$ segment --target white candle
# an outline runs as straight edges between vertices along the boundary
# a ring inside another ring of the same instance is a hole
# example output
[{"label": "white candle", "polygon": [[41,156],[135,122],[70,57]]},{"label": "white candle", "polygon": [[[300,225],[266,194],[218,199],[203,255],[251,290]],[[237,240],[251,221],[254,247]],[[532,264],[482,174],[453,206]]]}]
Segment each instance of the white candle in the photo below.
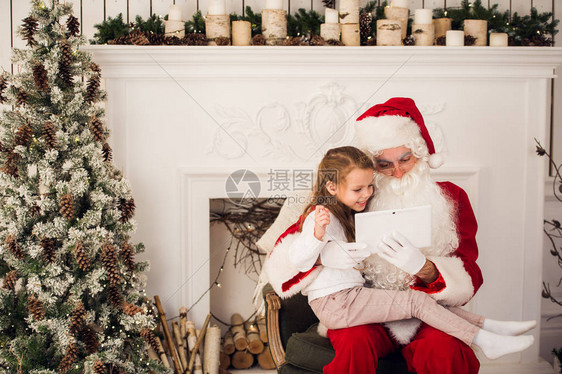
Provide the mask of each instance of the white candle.
[{"label": "white candle", "polygon": [[209,3],[208,14],[211,15],[225,15],[226,13],[226,1],[224,0],[213,0]]},{"label": "white candle", "polygon": [[408,8],[408,0],[392,0],[390,6],[393,7]]},{"label": "white candle", "polygon": [[508,45],[508,37],[507,33],[491,33],[490,36],[490,46],[499,47],[507,47]]},{"label": "white candle", "polygon": [[446,46],[464,46],[464,31],[460,30],[448,30],[446,33]]},{"label": "white candle", "polygon": [[182,19],[182,11],[180,6],[178,5],[170,5],[169,7],[168,16],[168,20],[171,21],[181,21]]},{"label": "white candle", "polygon": [[283,9],[283,0],[266,0],[265,9]]},{"label": "white candle", "polygon": [[416,9],[415,12],[414,20],[414,24],[419,25],[423,25],[430,24],[432,23],[432,19],[433,11],[432,9]]},{"label": "white candle", "polygon": [[338,10],[329,8],[326,8],[325,13],[325,23],[330,24],[337,24],[339,21],[339,14]]}]

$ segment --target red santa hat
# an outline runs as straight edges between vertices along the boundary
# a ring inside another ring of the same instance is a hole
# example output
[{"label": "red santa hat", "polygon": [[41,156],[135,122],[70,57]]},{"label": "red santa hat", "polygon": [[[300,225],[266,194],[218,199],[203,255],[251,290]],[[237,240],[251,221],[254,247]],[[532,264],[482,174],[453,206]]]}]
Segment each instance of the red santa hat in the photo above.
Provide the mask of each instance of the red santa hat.
[{"label": "red santa hat", "polygon": [[408,144],[413,140],[421,137],[427,146],[429,157],[428,163],[431,168],[438,168],[445,162],[442,154],[436,153],[434,144],[426,126],[423,117],[412,99],[397,97],[388,100],[387,102],[373,106],[357,118],[356,132],[360,143],[370,152],[375,152]]}]

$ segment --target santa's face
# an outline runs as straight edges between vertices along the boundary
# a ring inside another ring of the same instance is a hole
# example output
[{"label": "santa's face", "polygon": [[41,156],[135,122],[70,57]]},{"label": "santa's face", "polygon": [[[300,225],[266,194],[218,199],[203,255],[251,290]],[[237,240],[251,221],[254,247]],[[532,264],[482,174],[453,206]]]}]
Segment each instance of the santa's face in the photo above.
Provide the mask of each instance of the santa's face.
[{"label": "santa's face", "polygon": [[383,150],[381,154],[374,159],[377,172],[389,176],[397,178],[401,178],[412,169],[418,160],[412,153],[411,149],[404,146],[401,146]]}]

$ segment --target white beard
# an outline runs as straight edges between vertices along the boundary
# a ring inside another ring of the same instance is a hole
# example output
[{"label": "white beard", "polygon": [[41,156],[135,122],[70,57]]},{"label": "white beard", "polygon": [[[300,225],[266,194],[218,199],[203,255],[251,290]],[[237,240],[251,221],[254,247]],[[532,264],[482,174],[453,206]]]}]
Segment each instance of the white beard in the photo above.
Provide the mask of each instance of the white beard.
[{"label": "white beard", "polygon": [[[428,163],[422,160],[418,160],[412,169],[401,178],[379,174],[375,174],[375,194],[369,206],[369,211],[404,208],[426,205],[432,205],[432,247],[419,249],[427,256],[441,256],[453,252],[458,246],[458,237],[456,229],[454,203],[443,194],[442,190],[430,176]],[[405,289],[413,282],[413,277],[407,273],[399,269],[377,255],[371,255],[365,262],[364,276],[372,283],[372,287],[386,289]]]}]

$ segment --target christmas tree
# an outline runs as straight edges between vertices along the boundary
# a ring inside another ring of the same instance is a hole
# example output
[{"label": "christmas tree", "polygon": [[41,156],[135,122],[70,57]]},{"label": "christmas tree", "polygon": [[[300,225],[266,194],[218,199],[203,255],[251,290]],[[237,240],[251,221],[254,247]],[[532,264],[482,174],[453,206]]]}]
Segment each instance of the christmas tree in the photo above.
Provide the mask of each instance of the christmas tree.
[{"label": "christmas tree", "polygon": [[130,238],[135,228],[133,217],[135,206],[128,182],[111,162],[111,149],[107,142],[108,132],[103,122],[104,111],[99,104],[105,97],[100,87],[101,71],[88,54],[78,48],[85,43],[70,4],[54,0],[50,3],[34,0],[30,16],[24,19],[19,33],[27,42],[27,49],[14,49],[12,58],[17,74],[2,73],[0,77],[0,102],[6,108],[0,117],[0,275],[3,279],[0,290],[0,373],[144,373],[165,371],[160,364],[147,358],[147,346],[154,344],[155,319],[145,292],[147,262],[135,262],[135,255],[144,249],[142,244],[131,244]]}]

